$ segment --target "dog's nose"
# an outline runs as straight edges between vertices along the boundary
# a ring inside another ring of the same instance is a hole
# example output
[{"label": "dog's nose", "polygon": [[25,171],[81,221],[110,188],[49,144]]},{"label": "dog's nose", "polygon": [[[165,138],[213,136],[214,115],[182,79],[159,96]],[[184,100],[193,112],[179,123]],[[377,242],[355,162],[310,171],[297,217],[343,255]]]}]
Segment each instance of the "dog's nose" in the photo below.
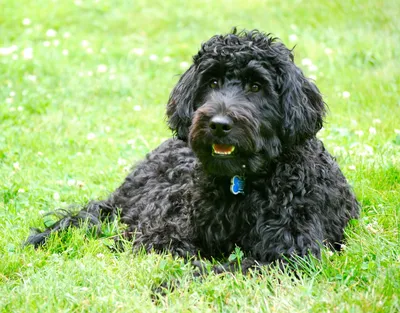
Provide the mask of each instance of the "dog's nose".
[{"label": "dog's nose", "polygon": [[231,130],[233,126],[233,121],[229,118],[230,117],[217,115],[213,117],[210,121],[209,126],[212,131],[213,134],[217,136],[224,136],[228,134]]}]

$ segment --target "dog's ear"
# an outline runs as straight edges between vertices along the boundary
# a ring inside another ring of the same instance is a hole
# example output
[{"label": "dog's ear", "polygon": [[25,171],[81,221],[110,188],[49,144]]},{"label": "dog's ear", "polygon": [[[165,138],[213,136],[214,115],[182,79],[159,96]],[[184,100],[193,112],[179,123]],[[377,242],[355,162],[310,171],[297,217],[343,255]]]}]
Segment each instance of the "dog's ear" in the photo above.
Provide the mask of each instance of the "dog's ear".
[{"label": "dog's ear", "polygon": [[194,109],[194,101],[197,88],[196,69],[194,63],[181,77],[171,93],[167,106],[167,115],[169,128],[173,131],[178,138],[183,140],[187,140],[188,135]]},{"label": "dog's ear", "polygon": [[281,105],[283,112],[283,132],[285,140],[290,144],[297,143],[314,136],[321,128],[323,123],[323,119],[325,115],[325,104],[319,91],[315,84],[308,80],[300,69],[293,63],[293,56],[290,50],[280,44],[279,50],[284,49],[287,56],[287,60],[281,60],[277,68],[277,83],[280,96]]}]

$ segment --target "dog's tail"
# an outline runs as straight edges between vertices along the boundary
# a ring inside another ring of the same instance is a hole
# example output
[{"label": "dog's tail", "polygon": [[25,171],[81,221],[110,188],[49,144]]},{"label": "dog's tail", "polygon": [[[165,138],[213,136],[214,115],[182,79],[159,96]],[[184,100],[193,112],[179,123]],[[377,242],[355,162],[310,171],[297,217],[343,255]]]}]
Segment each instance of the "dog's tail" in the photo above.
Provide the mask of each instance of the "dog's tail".
[{"label": "dog's tail", "polygon": [[43,230],[36,228],[32,228],[32,233],[23,245],[28,245],[32,244],[36,248],[44,244],[49,236],[53,233],[65,230],[71,227],[81,227],[87,225],[90,230],[100,234],[101,232],[101,223],[105,221],[112,221],[117,215],[117,209],[113,206],[109,200],[104,201],[90,201],[84,208],[77,212],[70,210],[62,209],[46,214],[56,216],[59,220]]}]

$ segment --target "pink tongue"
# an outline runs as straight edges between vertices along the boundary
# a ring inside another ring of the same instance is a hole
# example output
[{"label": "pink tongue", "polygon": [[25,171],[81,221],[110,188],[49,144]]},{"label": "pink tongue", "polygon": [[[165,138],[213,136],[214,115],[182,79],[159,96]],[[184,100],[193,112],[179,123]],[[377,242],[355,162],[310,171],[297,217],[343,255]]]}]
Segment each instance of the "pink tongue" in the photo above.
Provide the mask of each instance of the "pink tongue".
[{"label": "pink tongue", "polygon": [[214,144],[214,151],[218,153],[228,153],[232,151],[233,147],[232,145],[218,144]]}]

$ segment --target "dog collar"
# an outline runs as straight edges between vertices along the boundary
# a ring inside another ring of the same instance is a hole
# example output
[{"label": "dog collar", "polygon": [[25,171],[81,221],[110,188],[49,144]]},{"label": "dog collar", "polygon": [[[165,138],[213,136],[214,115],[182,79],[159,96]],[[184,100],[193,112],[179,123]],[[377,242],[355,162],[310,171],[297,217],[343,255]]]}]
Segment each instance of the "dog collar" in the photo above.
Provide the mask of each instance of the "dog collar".
[{"label": "dog collar", "polygon": [[245,178],[241,176],[236,175],[232,177],[231,181],[230,190],[234,195],[243,194],[244,194],[245,180]]}]

